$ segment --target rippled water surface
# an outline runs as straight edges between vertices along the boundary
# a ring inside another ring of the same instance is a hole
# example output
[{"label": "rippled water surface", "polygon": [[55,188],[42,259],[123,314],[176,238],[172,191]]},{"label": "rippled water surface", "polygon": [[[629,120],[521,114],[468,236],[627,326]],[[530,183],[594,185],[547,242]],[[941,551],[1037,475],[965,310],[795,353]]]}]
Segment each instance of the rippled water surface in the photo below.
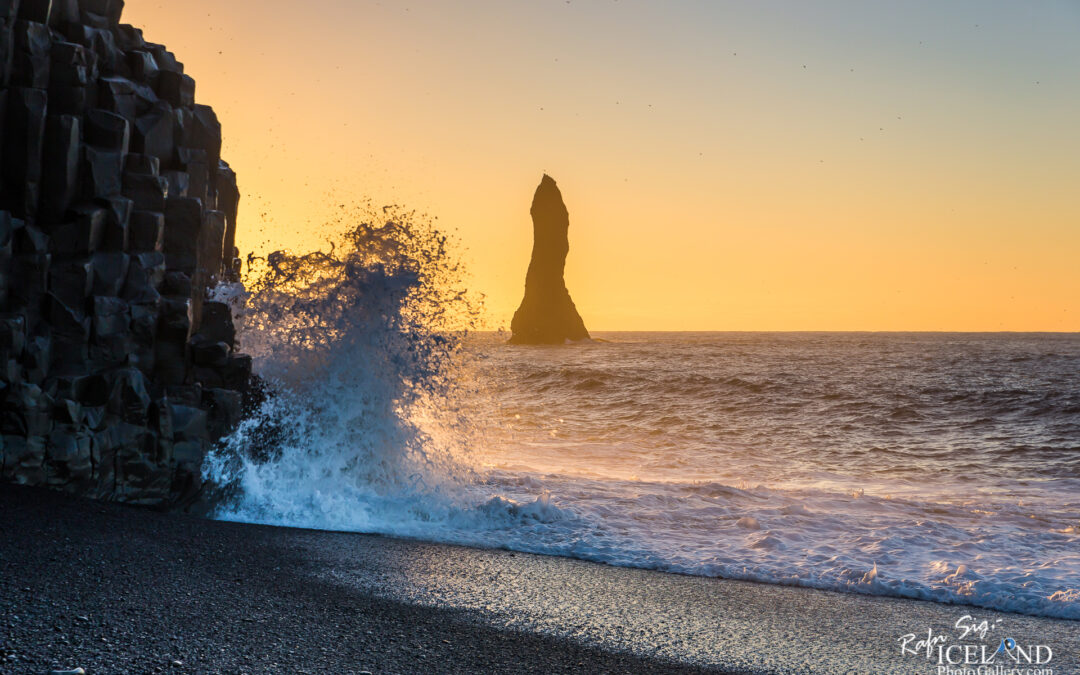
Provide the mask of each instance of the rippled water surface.
[{"label": "rippled water surface", "polygon": [[[393,412],[402,373],[370,367],[387,353],[383,343],[358,338],[334,357],[313,381],[334,383],[304,390],[299,400],[304,416],[289,407],[288,424],[302,430],[271,459],[211,464],[210,478],[238,483],[242,497],[219,515],[238,520],[371,532],[574,557],[623,566],[949,602],[1080,620],[1080,335],[962,334],[618,333],[595,335],[603,341],[554,347],[507,346],[503,335],[471,337],[472,360],[457,375],[472,391],[439,402],[439,387],[429,387],[427,414]],[[251,438],[242,433],[233,443],[242,455]],[[465,423],[445,424],[444,415]]]},{"label": "rippled water surface", "polygon": [[512,500],[527,502],[543,491],[570,520],[534,525],[529,535],[507,533],[507,544],[627,565],[976,604],[1080,619],[1080,335],[616,333],[596,336],[609,342],[559,347],[484,346],[483,366],[485,435],[483,443],[491,484]]},{"label": "rippled water surface", "polygon": [[[550,459],[615,475],[654,479],[750,480],[785,488],[848,487],[886,494],[964,501],[975,496],[974,489],[1023,500],[1057,502],[1060,494],[1048,491],[1048,483],[1080,478],[1080,337],[1051,335],[827,334],[707,334],[622,333],[602,335],[611,342],[558,348],[493,346],[485,350],[489,391],[501,405],[502,421],[530,451],[551,454]],[[511,460],[523,450],[517,447],[504,458]]]}]

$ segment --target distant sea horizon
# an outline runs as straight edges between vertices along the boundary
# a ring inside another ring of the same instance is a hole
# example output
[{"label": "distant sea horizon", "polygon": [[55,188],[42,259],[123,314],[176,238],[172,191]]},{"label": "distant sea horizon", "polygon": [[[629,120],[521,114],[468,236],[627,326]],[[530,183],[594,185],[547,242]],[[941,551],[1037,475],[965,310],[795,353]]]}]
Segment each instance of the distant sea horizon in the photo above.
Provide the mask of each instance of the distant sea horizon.
[{"label": "distant sea horizon", "polygon": [[[648,333],[731,333],[768,334],[772,333],[813,334],[927,334],[992,335],[999,334],[1008,335],[1012,334],[1023,335],[1080,335],[1080,331],[1016,330],[852,330],[831,330],[827,329],[813,330],[788,329],[766,330],[740,329],[623,329],[617,330],[593,329],[589,334]],[[486,329],[468,331],[478,333],[510,333],[509,329]]]}]

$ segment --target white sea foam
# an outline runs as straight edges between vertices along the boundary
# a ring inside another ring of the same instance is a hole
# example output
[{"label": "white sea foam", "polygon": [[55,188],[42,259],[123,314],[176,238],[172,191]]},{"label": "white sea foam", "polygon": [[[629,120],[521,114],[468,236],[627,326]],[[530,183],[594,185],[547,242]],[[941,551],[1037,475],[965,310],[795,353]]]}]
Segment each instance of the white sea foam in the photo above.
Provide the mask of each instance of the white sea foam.
[{"label": "white sea foam", "polygon": [[[1075,342],[1021,345],[879,342],[824,344],[820,336],[780,337],[766,347],[740,338],[647,336],[628,341],[539,349],[505,347],[493,340],[472,346],[473,365],[462,364],[463,344],[446,332],[448,308],[470,314],[439,235],[401,214],[390,214],[391,227],[361,227],[333,254],[269,259],[262,281],[252,284],[242,340],[276,393],[206,462],[206,478],[224,487],[219,518],[281,525],[376,533],[580,558],[622,566],[962,604],[1080,620],[1080,544],[1076,463],[1068,459],[1080,413],[1076,398],[1052,393],[1057,371],[1080,365],[1080,347]],[[968,392],[963,369],[985,368],[976,378],[1013,377],[1003,356],[1043,351],[1058,357],[1043,374],[1027,365],[1020,384]],[[936,363],[1001,352],[941,374]]]}]

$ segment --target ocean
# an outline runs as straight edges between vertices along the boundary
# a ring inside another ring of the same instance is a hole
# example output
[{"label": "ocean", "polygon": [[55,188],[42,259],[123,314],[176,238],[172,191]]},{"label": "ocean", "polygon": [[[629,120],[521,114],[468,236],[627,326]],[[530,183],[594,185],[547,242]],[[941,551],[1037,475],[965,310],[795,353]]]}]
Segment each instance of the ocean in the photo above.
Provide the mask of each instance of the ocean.
[{"label": "ocean", "polygon": [[[500,334],[471,335],[446,381],[402,404],[400,384],[362,377],[335,379],[310,414],[312,391],[284,407],[292,439],[268,457],[235,459],[249,448],[258,425],[241,432],[208,466],[207,478],[238,486],[238,495],[217,512],[224,519],[381,534],[578,558],[618,566],[961,604],[1049,617],[1080,619],[1080,334],[775,333],[598,333],[594,342],[550,347],[509,346]],[[361,372],[335,361],[326,372]]]}]

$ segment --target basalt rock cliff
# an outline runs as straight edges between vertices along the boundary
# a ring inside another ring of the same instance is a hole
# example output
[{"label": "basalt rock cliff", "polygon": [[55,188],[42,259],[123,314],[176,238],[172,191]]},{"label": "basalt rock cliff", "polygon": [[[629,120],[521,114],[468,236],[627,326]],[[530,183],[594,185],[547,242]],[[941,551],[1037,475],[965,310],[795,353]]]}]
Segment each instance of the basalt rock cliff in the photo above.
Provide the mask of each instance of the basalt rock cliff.
[{"label": "basalt rock cliff", "polygon": [[510,342],[514,344],[563,344],[568,340],[575,341],[589,338],[589,334],[571,298],[564,281],[565,260],[569,250],[568,235],[569,219],[568,212],[556,183],[550,176],[544,175],[534,197],[531,209],[534,233],[534,246],[527,274],[524,298],[511,323],[512,336]]},{"label": "basalt rock cliff", "polygon": [[208,288],[238,276],[239,260],[234,241],[239,194],[234,173],[221,158],[221,127],[212,108],[195,104],[195,82],[166,47],[145,41],[140,30],[120,23],[123,0],[0,0],[0,393],[0,478],[18,483],[49,486],[92,497],[155,505],[182,503],[199,493],[201,463],[209,447],[238,421],[251,372],[251,358],[238,353],[230,307],[208,299]]}]

